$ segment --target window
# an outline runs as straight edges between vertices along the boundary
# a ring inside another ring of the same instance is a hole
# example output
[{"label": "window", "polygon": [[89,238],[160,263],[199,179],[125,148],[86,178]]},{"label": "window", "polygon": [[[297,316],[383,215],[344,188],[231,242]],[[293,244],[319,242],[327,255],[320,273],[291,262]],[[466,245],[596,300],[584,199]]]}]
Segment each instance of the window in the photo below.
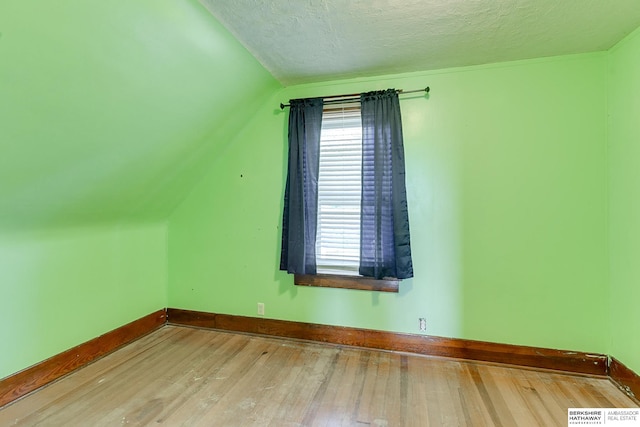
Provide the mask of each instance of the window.
[{"label": "window", "polygon": [[360,102],[350,104],[327,105],[323,108],[319,155],[317,232],[316,241],[316,255],[317,275],[297,275],[294,282],[299,285],[398,292],[398,280],[376,280],[359,276],[360,252],[362,173],[362,126],[360,110]]},{"label": "window", "polygon": [[320,144],[318,190],[318,210],[316,248],[317,272],[321,274],[358,275],[360,256],[360,219],[362,156],[362,130],[359,104],[350,104],[337,106],[326,106],[323,112]]},{"label": "window", "polygon": [[399,280],[413,277],[404,173],[404,154],[400,113],[397,89],[363,93],[358,97],[347,95],[342,100],[324,102],[323,98],[291,99],[288,132],[289,144],[288,168],[284,197],[280,269],[295,275],[295,284],[302,285],[390,291],[397,291]]}]

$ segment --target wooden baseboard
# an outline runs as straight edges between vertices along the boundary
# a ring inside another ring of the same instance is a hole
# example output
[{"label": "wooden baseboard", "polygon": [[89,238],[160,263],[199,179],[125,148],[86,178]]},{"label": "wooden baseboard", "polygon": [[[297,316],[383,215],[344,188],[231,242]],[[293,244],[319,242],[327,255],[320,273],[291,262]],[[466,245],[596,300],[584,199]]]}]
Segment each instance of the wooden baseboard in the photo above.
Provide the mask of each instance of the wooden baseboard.
[{"label": "wooden baseboard", "polygon": [[191,326],[315,341],[344,345],[463,359],[490,362],[600,376],[608,376],[608,356],[601,354],[593,354],[468,340],[389,332],[279,320],[209,313],[169,308],[167,312],[167,320],[169,324]]},{"label": "wooden baseboard", "polygon": [[0,408],[13,401],[79,368],[84,366],[124,345],[145,335],[166,323],[166,310],[163,309],[148,315],[50,358],[4,379],[0,380]]},{"label": "wooden baseboard", "polygon": [[609,359],[606,355],[575,352],[451,338],[447,338],[297,322],[211,313],[169,308],[153,313],[57,355],[4,379],[0,380],[0,408],[17,399],[141,337],[162,326],[167,322],[171,324],[306,340],[376,349],[506,364],[511,365],[609,377],[614,381],[630,396],[636,399],[640,396],[640,376],[614,358]]},{"label": "wooden baseboard", "polygon": [[640,375],[636,373],[615,358],[611,357],[609,368],[609,376],[618,386],[622,390],[628,395],[638,401],[640,401]]}]

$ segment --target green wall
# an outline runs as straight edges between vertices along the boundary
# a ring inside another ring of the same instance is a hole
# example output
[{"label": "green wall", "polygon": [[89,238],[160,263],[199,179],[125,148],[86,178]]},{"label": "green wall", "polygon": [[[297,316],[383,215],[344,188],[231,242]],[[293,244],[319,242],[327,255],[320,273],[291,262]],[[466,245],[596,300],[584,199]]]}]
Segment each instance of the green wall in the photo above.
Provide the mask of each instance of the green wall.
[{"label": "green wall", "polygon": [[610,273],[611,349],[610,353],[635,371],[640,373],[640,341],[638,332],[640,328],[640,258],[640,199],[638,195],[640,191],[640,29],[612,49],[609,58],[609,136],[608,141],[610,181],[609,185],[610,201]]},{"label": "green wall", "polygon": [[[640,231],[635,193],[640,186],[637,118],[640,114],[640,37],[637,32],[609,52],[297,86],[284,88],[195,0],[149,0],[109,3],[92,0],[62,0],[51,4],[29,0],[0,1],[0,308],[10,321],[0,327],[0,342],[11,342],[12,350],[0,352],[0,378],[165,306],[255,317],[257,302],[265,303],[267,317],[318,323],[417,333],[419,317],[427,317],[427,334],[612,354],[640,373],[640,342],[633,334],[640,320],[633,304],[637,299],[640,269],[633,260]],[[409,203],[416,277],[402,283],[400,294],[294,287],[290,276],[278,271],[281,215],[285,172],[287,114],[276,105],[291,98],[347,93],[392,87],[412,89],[431,85],[431,96],[407,96],[402,101],[407,159]]]},{"label": "green wall", "polygon": [[1,0],[0,5],[0,309],[4,317],[0,330],[0,378],[154,311],[167,306],[167,218],[245,122],[245,115],[254,112],[280,85],[235,38],[226,31],[197,0],[138,0],[134,1],[62,0],[54,2],[27,0]]},{"label": "green wall", "polygon": [[[605,148],[606,126],[606,54],[600,53],[441,71],[297,86],[281,90],[252,118],[195,189],[169,218],[169,303],[171,307],[255,316],[257,302],[265,303],[267,317],[308,322],[417,333],[419,316],[427,319],[429,334],[527,345],[607,353],[608,309],[602,298],[607,293],[606,168]],[[290,98],[347,93],[391,87],[413,89],[430,85],[431,96],[408,96],[402,101],[415,278],[403,282],[399,294],[384,294],[359,291],[294,287],[290,276],[278,271],[281,211],[285,172],[287,114],[276,107]]]},{"label": "green wall", "polygon": [[4,320],[0,324],[0,342],[4,344],[0,356],[0,379],[15,372],[166,306],[167,262],[166,223],[136,224],[79,226],[74,228],[36,229],[18,232],[4,232],[0,234],[0,309]]}]

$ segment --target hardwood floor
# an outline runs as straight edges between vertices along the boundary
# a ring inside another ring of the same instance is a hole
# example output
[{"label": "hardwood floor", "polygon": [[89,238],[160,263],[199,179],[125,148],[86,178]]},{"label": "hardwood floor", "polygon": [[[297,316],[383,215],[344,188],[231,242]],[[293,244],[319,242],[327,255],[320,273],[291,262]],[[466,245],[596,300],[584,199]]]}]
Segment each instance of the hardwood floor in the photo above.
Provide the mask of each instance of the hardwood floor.
[{"label": "hardwood floor", "polygon": [[174,326],[165,327],[76,372],[0,410],[0,425],[85,426],[141,425],[268,426],[566,426],[568,407],[637,407],[636,403],[621,392],[607,379],[447,359],[359,349]]}]

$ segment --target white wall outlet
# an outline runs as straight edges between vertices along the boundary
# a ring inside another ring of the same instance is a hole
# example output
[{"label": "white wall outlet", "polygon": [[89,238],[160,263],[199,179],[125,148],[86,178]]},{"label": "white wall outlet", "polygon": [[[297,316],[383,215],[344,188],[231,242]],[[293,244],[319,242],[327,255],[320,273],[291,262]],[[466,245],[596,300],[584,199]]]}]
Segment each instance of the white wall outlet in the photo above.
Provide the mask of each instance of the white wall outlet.
[{"label": "white wall outlet", "polygon": [[263,316],[265,313],[265,307],[264,303],[258,303],[257,306],[257,314]]},{"label": "white wall outlet", "polygon": [[419,318],[419,330],[422,331],[426,331],[427,329],[427,325],[426,318]]}]

